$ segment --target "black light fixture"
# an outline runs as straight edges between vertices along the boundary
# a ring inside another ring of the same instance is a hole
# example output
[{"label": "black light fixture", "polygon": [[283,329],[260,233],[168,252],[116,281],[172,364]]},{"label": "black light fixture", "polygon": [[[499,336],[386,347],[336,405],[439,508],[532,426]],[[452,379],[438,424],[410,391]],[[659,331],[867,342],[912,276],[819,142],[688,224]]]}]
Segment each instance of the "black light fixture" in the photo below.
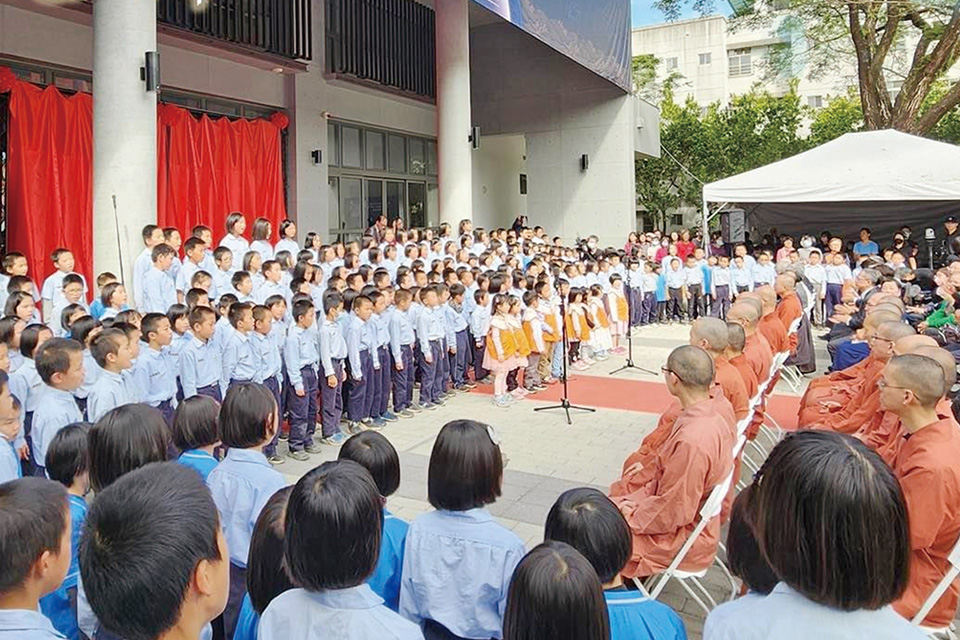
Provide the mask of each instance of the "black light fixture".
[{"label": "black light fixture", "polygon": [[589,157],[586,153],[580,156],[580,168],[581,172],[586,172],[589,167]]},{"label": "black light fixture", "polygon": [[471,142],[473,150],[477,150],[481,149],[481,130],[479,126],[473,126],[471,129],[471,133],[468,139],[469,142]]},{"label": "black light fixture", "polygon": [[147,92],[158,92],[160,89],[160,64],[159,53],[155,51],[149,51],[145,53],[145,64],[141,69],[141,78],[145,83],[145,88]]},{"label": "black light fixture", "polygon": [[315,165],[320,165],[322,162],[322,150],[317,149],[312,151],[311,152],[311,157]]}]

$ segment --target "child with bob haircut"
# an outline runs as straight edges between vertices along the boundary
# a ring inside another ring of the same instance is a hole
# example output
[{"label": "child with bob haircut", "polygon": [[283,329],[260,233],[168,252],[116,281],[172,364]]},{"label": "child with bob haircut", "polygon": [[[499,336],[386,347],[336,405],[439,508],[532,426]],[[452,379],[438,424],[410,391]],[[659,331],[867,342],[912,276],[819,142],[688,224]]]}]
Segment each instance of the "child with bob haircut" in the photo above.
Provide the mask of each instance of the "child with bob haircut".
[{"label": "child with bob haircut", "polygon": [[180,403],[176,410],[173,425],[173,440],[176,447],[182,452],[177,461],[196,470],[206,482],[213,469],[219,464],[214,454],[215,447],[220,444],[220,439],[218,426],[220,406],[215,400],[205,396],[193,396]]},{"label": "child with bob haircut", "polygon": [[590,488],[575,488],[562,493],[548,513],[545,526],[545,540],[563,542],[577,550],[593,567],[601,583],[610,621],[610,637],[619,640],[685,640],[686,634],[682,619],[667,606],[624,587],[621,572],[628,562],[632,549],[632,539],[629,526],[621,513],[611,500],[598,490]]},{"label": "child with bob haircut", "polygon": [[207,482],[218,509],[230,552],[230,594],[223,618],[225,637],[232,638],[245,589],[245,578],[250,541],[257,518],[270,496],[286,485],[283,476],[272,468],[263,452],[264,446],[273,440],[278,428],[278,409],[272,393],[264,386],[254,383],[240,383],[229,388],[220,412],[219,426],[222,444],[229,449],[225,458],[208,476]]},{"label": "child with bob haircut", "polygon": [[534,548],[520,563],[511,582],[505,614],[503,636],[504,640],[606,640],[612,637],[608,614],[603,598],[599,579],[588,561],[572,547],[562,542],[548,541]]},{"label": "child with bob haircut", "polygon": [[243,600],[233,640],[257,640],[257,629],[260,617],[270,603],[278,596],[294,587],[283,566],[284,539],[287,505],[293,487],[288,485],[271,496],[257,520],[251,540],[247,577],[247,593]]},{"label": "child with bob haircut", "polygon": [[354,461],[325,462],[301,478],[292,491],[287,508],[284,544],[284,562],[292,582],[298,587],[281,594],[272,601],[262,616],[259,629],[259,640],[310,640],[326,637],[326,630],[331,630],[341,640],[376,638],[380,640],[420,640],[424,637],[417,626],[387,608],[366,582],[375,569],[378,560],[383,522],[381,496],[373,479],[367,470]]},{"label": "child with bob haircut", "polygon": [[66,491],[60,484],[45,479],[27,477],[0,485],[0,638],[12,640],[34,640],[62,638],[50,621],[40,612],[39,602],[42,597],[56,590],[63,581],[71,565],[71,523]]},{"label": "child with bob haircut", "polygon": [[432,450],[428,470],[428,498],[435,511],[422,515],[413,521],[407,534],[402,571],[399,611],[404,617],[422,624],[428,637],[447,637],[450,633],[463,638],[501,638],[502,618],[511,576],[525,553],[524,545],[516,535],[495,521],[484,507],[495,502],[501,494],[503,463],[498,434],[491,426],[471,420],[455,420],[442,427]]},{"label": "child with bob haircut", "polygon": [[[392,444],[380,433],[368,431],[353,436],[341,447],[338,460],[351,460],[366,468],[373,478],[382,497],[386,499],[400,487],[400,463],[398,453]],[[367,582],[375,593],[384,599],[385,605],[396,612],[399,605],[400,579],[403,562],[404,543],[410,524],[390,513],[384,506],[383,511],[384,520],[379,558],[375,571]]]},{"label": "child with bob haircut", "polygon": [[70,567],[64,580],[57,590],[40,600],[41,611],[53,622],[54,627],[67,638],[79,638],[77,622],[76,597],[79,572],[78,556],[80,539],[88,508],[85,497],[89,490],[89,482],[88,423],[78,423],[66,426],[55,436],[48,449],[45,461],[48,477],[66,487],[71,520],[71,560]]},{"label": "child with bob haircut", "polygon": [[227,549],[213,501],[202,481],[193,471],[174,463],[157,463],[129,472],[99,494],[91,507],[80,550],[81,576],[90,605],[108,633],[131,640],[173,637],[200,638],[209,622],[223,611],[228,589]]}]

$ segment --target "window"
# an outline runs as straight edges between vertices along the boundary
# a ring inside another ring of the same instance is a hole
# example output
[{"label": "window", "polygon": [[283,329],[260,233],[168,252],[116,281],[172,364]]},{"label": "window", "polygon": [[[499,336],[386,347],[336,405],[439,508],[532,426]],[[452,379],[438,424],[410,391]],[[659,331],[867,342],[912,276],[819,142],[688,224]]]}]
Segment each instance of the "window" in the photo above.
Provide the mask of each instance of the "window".
[{"label": "window", "polygon": [[823,99],[821,95],[813,95],[807,97],[807,102],[808,106],[815,109],[819,109],[823,107]]},{"label": "window", "polygon": [[677,227],[683,227],[683,215],[679,213],[671,214],[671,225]]},{"label": "window", "polygon": [[699,53],[699,65],[703,66],[704,65],[711,65],[712,54],[709,52],[705,53]]},{"label": "window", "polygon": [[664,59],[665,69],[668,71],[674,70],[678,68],[678,57],[670,57]]},{"label": "window", "polygon": [[433,141],[427,141],[427,174],[433,176],[437,176],[438,174],[437,143]]},{"label": "window", "polygon": [[328,123],[328,148],[329,164],[332,166],[340,166],[340,148],[339,125]]},{"label": "window", "polygon": [[747,76],[752,75],[752,69],[751,48],[741,48],[728,51],[728,56],[729,76],[734,77]]},{"label": "window", "polygon": [[422,139],[412,138],[408,141],[409,153],[409,172],[413,174],[420,175],[425,174],[426,165],[425,150],[425,144]]},{"label": "window", "polygon": [[341,126],[342,148],[342,164],[344,167],[357,168],[361,168],[361,143],[360,145],[361,134],[360,129],[353,127]]},{"label": "window", "polygon": [[366,130],[364,134],[365,136],[365,152],[366,168],[370,170],[383,171],[386,166],[384,152],[384,135],[382,132]]},{"label": "window", "polygon": [[388,138],[389,152],[389,171],[392,173],[406,173],[406,140],[403,136],[390,134]]}]

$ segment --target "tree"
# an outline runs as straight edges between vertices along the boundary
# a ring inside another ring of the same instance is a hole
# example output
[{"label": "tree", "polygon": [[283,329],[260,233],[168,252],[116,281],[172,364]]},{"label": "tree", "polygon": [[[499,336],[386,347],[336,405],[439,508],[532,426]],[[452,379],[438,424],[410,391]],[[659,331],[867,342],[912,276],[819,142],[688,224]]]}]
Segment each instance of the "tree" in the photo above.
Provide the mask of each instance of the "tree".
[{"label": "tree", "polygon": [[823,108],[815,111],[810,127],[810,133],[807,139],[807,147],[812,148],[832,140],[844,134],[862,129],[864,124],[863,113],[859,98],[853,88],[846,94],[828,99],[827,105]]},{"label": "tree", "polygon": [[[960,102],[960,81],[947,79],[947,74],[960,57],[960,2],[954,0],[754,0],[740,19],[753,26],[764,24],[801,31],[806,47],[794,48],[793,55],[799,55],[814,73],[846,61],[855,64],[864,123],[867,129],[893,128],[910,133],[925,134],[934,130],[940,121],[956,110]],[[711,0],[656,0],[655,4],[670,18],[677,17],[683,5],[689,3],[703,12],[713,9]],[[894,98],[890,89],[891,78],[901,83]],[[780,12],[785,3],[788,8]]]}]

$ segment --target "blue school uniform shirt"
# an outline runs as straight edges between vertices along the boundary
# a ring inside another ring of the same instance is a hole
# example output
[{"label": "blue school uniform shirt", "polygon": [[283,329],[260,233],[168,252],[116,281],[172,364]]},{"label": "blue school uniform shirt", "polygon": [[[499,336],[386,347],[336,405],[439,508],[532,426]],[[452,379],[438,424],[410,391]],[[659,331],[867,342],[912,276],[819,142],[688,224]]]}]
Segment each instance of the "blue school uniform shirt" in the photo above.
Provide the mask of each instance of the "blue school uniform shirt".
[{"label": "blue school uniform shirt", "polygon": [[319,359],[319,348],[316,335],[313,331],[295,325],[291,328],[284,345],[283,357],[290,383],[296,391],[305,391],[301,370],[309,365],[315,369]]},{"label": "blue school uniform shirt", "polygon": [[[138,402],[139,398],[123,374],[103,370],[92,388],[88,397],[87,411],[90,422],[96,422],[104,415],[113,409],[123,405]],[[138,360],[143,358],[142,354]]]},{"label": "blue school uniform shirt", "polygon": [[375,593],[383,598],[385,605],[393,611],[397,611],[399,606],[400,580],[403,562],[405,540],[409,527],[408,523],[384,509],[384,518],[380,551],[378,563],[374,572],[369,579],[368,583]]},{"label": "blue school uniform shirt", "polygon": [[44,385],[37,370],[35,361],[31,358],[24,358],[23,363],[9,378],[10,392],[19,400],[23,409],[27,413],[32,413],[36,411]]},{"label": "blue school uniform shirt", "polygon": [[132,372],[131,382],[134,389],[139,390],[139,401],[156,408],[163,402],[173,400],[177,394],[176,373],[171,368],[169,358],[161,351],[145,346],[141,351]]},{"label": "blue school uniform shirt", "polygon": [[415,519],[408,530],[404,553],[399,606],[400,614],[412,621],[435,620],[457,636],[472,638],[502,638],[502,625],[509,585],[515,569],[525,554],[523,542],[513,533],[495,521],[486,510],[478,508],[465,511],[432,511]]},{"label": "blue school uniform shirt", "polygon": [[88,508],[85,500],[82,496],[68,495],[71,518],[71,563],[68,571],[60,587],[40,600],[41,612],[50,619],[56,629],[65,636],[72,639],[79,638],[79,631],[76,612],[71,604],[69,591],[77,587],[79,579],[78,555],[80,540]]},{"label": "blue school uniform shirt", "polygon": [[213,455],[205,451],[198,449],[184,451],[178,458],[178,462],[183,465],[194,469],[200,474],[204,481],[207,481],[210,474],[218,465],[219,463]]},{"label": "blue school uniform shirt", "polygon": [[337,374],[333,362],[335,360],[343,360],[347,357],[348,349],[346,341],[337,323],[324,319],[320,327],[318,337],[321,372],[324,377],[328,377]]},{"label": "blue school uniform shirt", "polygon": [[0,484],[13,480],[18,479],[22,477],[22,470],[19,457],[13,443],[8,441],[0,436]]},{"label": "blue school uniform shirt", "polygon": [[686,640],[686,633],[682,620],[674,611],[664,604],[643,596],[638,591],[604,591],[604,597],[608,608],[610,623],[610,640]]},{"label": "blue school uniform shirt", "polygon": [[69,392],[45,386],[41,393],[39,405],[34,415],[32,426],[33,456],[36,464],[41,467],[45,466],[45,458],[48,447],[59,430],[70,424],[83,421],[83,419],[73,395]]},{"label": "blue school uniform shirt", "polygon": [[167,272],[161,270],[154,266],[145,274],[143,282],[143,295],[142,305],[138,309],[143,313],[166,313],[170,306],[177,303],[176,285]]},{"label": "blue school uniform shirt", "polygon": [[416,327],[416,331],[422,353],[426,356],[432,354],[430,343],[431,341],[443,339],[445,336],[445,329],[443,319],[442,311],[441,307],[429,308],[424,307],[419,315]]},{"label": "blue school uniform shirt", "polygon": [[258,640],[258,635],[259,615],[254,608],[249,593],[245,593],[242,602],[233,636],[233,640]]},{"label": "blue school uniform shirt", "polygon": [[770,263],[763,265],[758,263],[753,268],[753,278],[755,283],[762,284],[773,285],[777,275],[775,266]]},{"label": "blue school uniform shirt", "polygon": [[391,353],[395,362],[402,362],[402,346],[412,346],[416,339],[413,327],[408,313],[395,309],[390,318],[389,327]]},{"label": "blue school uniform shirt", "polygon": [[91,304],[89,308],[90,314],[93,318],[99,320],[102,316],[105,310],[105,306],[100,298],[96,298]]},{"label": "blue school uniform shirt", "polygon": [[258,635],[259,640],[314,640],[323,636],[340,640],[423,640],[423,635],[419,626],[403,618],[383,605],[383,600],[373,592],[368,585],[362,584],[352,588],[312,592],[302,589],[292,589],[276,597],[268,606],[261,617]]},{"label": "blue school uniform shirt", "polygon": [[218,509],[221,524],[230,552],[230,562],[242,568],[246,567],[250,541],[256,520],[269,498],[286,484],[282,475],[271,467],[265,455],[261,451],[231,448],[221,463],[208,475],[207,483]]},{"label": "blue school uniform shirt", "polygon": [[38,611],[7,609],[2,609],[0,613],[0,640],[42,640],[61,639],[66,638],[54,628],[50,620]]},{"label": "blue school uniform shirt", "polygon": [[232,327],[225,332],[222,344],[221,362],[222,366],[222,385],[225,389],[229,384],[231,379],[246,381],[252,381],[256,379],[258,368],[257,364],[259,359],[256,347],[250,338],[249,334],[244,334]]},{"label": "blue school uniform shirt", "polygon": [[271,334],[265,335],[253,331],[248,336],[256,357],[255,366],[256,372],[253,379],[256,383],[261,383],[270,378],[275,378],[279,384],[281,380],[282,366],[281,349]]},{"label": "blue school uniform shirt", "polygon": [[219,382],[222,371],[221,362],[221,355],[218,347],[210,339],[205,343],[194,336],[186,345],[180,355],[179,364],[180,380],[184,398],[188,398],[197,395],[197,389],[211,385]]}]

